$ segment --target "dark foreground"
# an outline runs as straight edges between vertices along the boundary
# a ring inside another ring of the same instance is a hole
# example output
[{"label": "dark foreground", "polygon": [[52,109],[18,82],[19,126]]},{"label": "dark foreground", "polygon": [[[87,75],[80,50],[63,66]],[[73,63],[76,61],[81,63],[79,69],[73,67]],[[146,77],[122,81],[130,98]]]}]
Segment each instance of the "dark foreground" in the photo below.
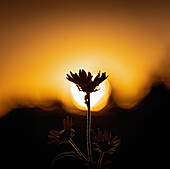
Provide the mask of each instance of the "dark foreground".
[{"label": "dark foreground", "polygon": [[[96,132],[98,127],[103,131],[106,129],[112,132],[113,137],[117,135],[122,140],[121,145],[113,155],[104,157],[104,161],[110,160],[112,161],[111,168],[120,168],[127,167],[140,168],[140,166],[145,167],[155,167],[161,166],[161,168],[168,163],[168,155],[169,153],[168,148],[169,128],[170,98],[170,92],[161,86],[157,86],[152,89],[150,93],[136,109],[126,111],[116,108],[112,109],[107,112],[107,116],[92,117],[92,127]],[[65,144],[58,146],[55,144],[47,145],[48,139],[49,129],[62,130],[62,119],[69,115],[68,113],[63,110],[61,104],[59,103],[56,111],[46,112],[38,108],[19,108],[14,110],[4,117],[0,119],[0,152],[1,156],[0,161],[0,168],[44,168],[48,169],[52,168],[51,163],[53,158],[58,154],[64,151],[72,151],[72,146]],[[73,119],[74,126],[73,127],[76,131],[76,135],[73,139],[85,155],[86,153],[86,143],[85,136],[86,130],[86,117],[74,115],[70,115]],[[82,165],[81,161],[71,158],[66,158],[57,162],[53,168],[87,168]],[[99,154],[93,151],[93,155],[94,161],[98,159]]]}]

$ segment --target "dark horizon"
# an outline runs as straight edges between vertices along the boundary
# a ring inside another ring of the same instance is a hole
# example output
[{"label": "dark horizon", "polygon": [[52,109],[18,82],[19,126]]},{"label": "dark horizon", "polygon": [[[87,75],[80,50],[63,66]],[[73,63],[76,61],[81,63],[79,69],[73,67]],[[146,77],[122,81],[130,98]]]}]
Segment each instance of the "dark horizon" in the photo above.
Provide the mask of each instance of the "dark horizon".
[{"label": "dark horizon", "polygon": [[[149,94],[140,104],[137,108],[129,110],[125,110],[118,108],[114,108],[109,111],[114,113],[109,113],[105,116],[92,116],[92,129],[96,132],[98,127],[103,131],[106,129],[112,132],[112,137],[117,136],[121,138],[121,145],[112,157],[106,156],[104,160],[111,159],[113,168],[126,166],[130,167],[150,166],[154,166],[166,164],[168,161],[166,160],[168,144],[167,143],[169,124],[167,121],[169,116],[170,108],[169,104],[170,98],[170,91],[166,89],[161,85],[159,85],[152,88],[151,92]],[[44,111],[39,108],[22,108],[16,109],[0,119],[0,129],[1,139],[0,141],[2,158],[1,165],[3,164],[7,167],[24,167],[24,166],[44,168],[52,168],[51,163],[53,158],[62,151],[73,150],[69,145],[63,145],[57,146],[56,144],[50,145],[46,144],[49,140],[48,136],[50,128],[58,131],[62,129],[62,119],[69,115],[73,118],[73,127],[76,131],[76,135],[73,139],[84,153],[86,153],[85,132],[86,120],[85,116],[73,115],[66,112],[60,107],[60,112],[55,111],[49,112]],[[83,167],[80,162],[73,159],[64,159],[55,164],[66,167],[65,163],[72,165],[76,168]],[[98,157],[99,153],[93,153],[94,159]]]}]

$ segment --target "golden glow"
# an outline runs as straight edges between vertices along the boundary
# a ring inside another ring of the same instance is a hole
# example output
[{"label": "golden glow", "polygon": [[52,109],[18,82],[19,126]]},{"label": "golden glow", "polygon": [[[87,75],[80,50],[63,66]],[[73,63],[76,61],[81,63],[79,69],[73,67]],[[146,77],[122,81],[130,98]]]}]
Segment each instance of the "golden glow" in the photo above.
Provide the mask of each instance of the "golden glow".
[{"label": "golden glow", "polygon": [[[90,94],[90,98],[91,110],[94,111],[98,111],[102,109],[107,103],[108,99],[110,95],[110,86],[108,80],[105,80],[105,81],[101,83],[99,88],[100,90],[96,92],[94,92]],[[86,110],[87,108],[87,107],[84,100],[85,93],[84,92],[80,92],[75,84],[71,83],[71,88],[70,88],[72,96],[73,104],[74,102],[75,106],[79,108],[79,109]]]},{"label": "golden glow", "polygon": [[[109,0],[107,2],[101,1],[98,3],[86,0],[86,3],[75,1],[75,4],[71,1],[55,1],[55,4],[37,4],[30,0],[28,4],[22,5],[9,3],[1,11],[3,17],[0,18],[2,27],[0,32],[1,36],[0,43],[1,48],[0,53],[0,116],[2,116],[13,108],[23,104],[27,106],[45,104],[45,100],[58,100],[65,104],[65,107],[69,107],[70,113],[75,108],[74,104],[78,107],[77,103],[73,103],[72,95],[70,91],[70,83],[66,79],[66,75],[69,71],[76,72],[80,69],[84,69],[87,71],[98,73],[98,71],[107,72],[110,86],[113,90],[113,100],[122,108],[130,108],[138,103],[145,97],[153,83],[160,78],[163,82],[168,84],[165,80],[170,78],[170,70],[169,65],[170,61],[169,52],[167,52],[167,47],[170,43],[170,19],[169,5],[164,4],[160,5],[152,4],[142,4],[134,6],[128,3],[127,4],[116,2]],[[99,100],[105,100],[102,106],[94,103],[97,110],[105,106],[107,100],[108,94]],[[102,90],[95,93],[99,95]]]}]

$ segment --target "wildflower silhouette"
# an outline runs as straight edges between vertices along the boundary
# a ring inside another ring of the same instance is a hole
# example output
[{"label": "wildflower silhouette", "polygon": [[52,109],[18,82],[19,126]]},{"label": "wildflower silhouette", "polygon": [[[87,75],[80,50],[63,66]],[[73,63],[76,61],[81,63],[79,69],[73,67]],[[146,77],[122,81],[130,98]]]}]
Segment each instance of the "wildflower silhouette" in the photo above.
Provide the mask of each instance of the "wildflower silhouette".
[{"label": "wildflower silhouette", "polygon": [[56,156],[56,157],[53,161],[53,162],[59,159],[60,158],[67,156],[69,156],[80,157],[82,160],[87,161],[87,159],[85,157],[73,141],[72,138],[75,135],[72,133],[76,131],[73,129],[72,128],[73,123],[72,122],[72,118],[68,118],[70,117],[68,115],[67,118],[63,120],[63,125],[64,129],[62,131],[58,131],[52,130],[49,131],[51,135],[48,135],[48,137],[52,140],[47,143],[49,144],[58,143],[56,144],[70,143],[74,149],[75,149],[78,154],[78,156],[74,154],[76,153],[71,152],[63,153],[58,156]]},{"label": "wildflower silhouette", "polygon": [[92,78],[93,77],[89,71],[87,75],[86,73],[83,69],[81,70],[80,68],[79,72],[79,76],[77,73],[73,74],[70,70],[70,76],[68,73],[66,78],[70,81],[76,84],[80,91],[87,92],[85,93],[90,92],[94,92],[99,90],[95,88],[97,87],[97,86],[106,79],[107,79],[108,76],[106,76],[106,72],[102,73],[101,77],[100,75],[100,71],[98,74],[93,81]]},{"label": "wildflower silhouette", "polygon": [[51,139],[53,139],[47,143],[50,144],[57,143],[59,144],[68,143],[71,139],[72,141],[72,137],[74,136],[73,132],[76,130],[72,129],[73,122],[72,124],[72,118],[68,118],[70,117],[68,115],[67,118],[63,120],[63,125],[64,129],[62,131],[58,131],[52,130],[49,131],[51,135],[49,135],[47,136]]},{"label": "wildflower silhouette", "polygon": [[[97,86],[106,79],[107,79],[108,76],[106,76],[106,72],[102,73],[101,77],[100,75],[100,71],[97,75],[93,81],[92,78],[93,77],[89,71],[87,75],[86,73],[83,69],[81,70],[80,68],[79,72],[79,76],[77,73],[73,74],[70,70],[70,76],[68,73],[66,78],[70,81],[74,83],[75,83],[79,90],[87,93],[90,93],[98,91]],[[86,94],[85,99],[85,103],[87,104],[88,97]]]},{"label": "wildflower silhouette", "polygon": [[93,143],[95,146],[95,148],[94,149],[99,152],[100,152],[100,156],[98,161],[98,165],[100,168],[104,154],[108,153],[109,154],[113,154],[116,150],[116,149],[120,144],[120,138],[119,140],[117,136],[116,135],[112,141],[111,140],[111,132],[108,134],[107,130],[105,130],[103,136],[100,129],[98,127],[98,135],[93,131],[94,136],[93,141],[94,139]]},{"label": "wildflower silhouette", "polygon": [[101,77],[100,75],[100,71],[97,75],[93,81],[92,78],[93,77],[89,71],[87,75],[83,69],[81,70],[80,68],[79,72],[79,76],[77,73],[73,74],[70,70],[70,76],[68,73],[66,78],[70,81],[74,83],[75,83],[79,90],[85,92],[86,94],[84,99],[88,109],[87,118],[87,135],[86,133],[87,139],[87,145],[88,159],[90,163],[94,162],[92,160],[91,141],[91,122],[90,103],[90,93],[98,91],[97,86],[106,79],[107,79],[106,72],[102,73]]},{"label": "wildflower silhouette", "polygon": [[94,163],[93,162],[92,158],[91,143],[91,120],[90,103],[90,93],[98,91],[97,86],[106,79],[107,79],[106,72],[102,73],[101,77],[100,75],[100,71],[97,75],[93,81],[92,78],[93,77],[89,71],[88,74],[82,69],[82,71],[80,68],[79,73],[79,77],[77,73],[73,74],[70,70],[70,76],[68,73],[66,78],[70,81],[74,83],[75,83],[79,90],[85,92],[86,94],[84,99],[88,109],[87,116],[87,131],[86,133],[87,145],[88,159],[90,164]]},{"label": "wildflower silhouette", "polygon": [[[86,73],[83,69],[79,69],[79,74],[70,72],[70,74],[71,75],[67,74],[66,79],[67,79],[72,82],[75,83],[79,90],[86,93],[85,98],[84,96],[85,103],[87,106],[88,111],[87,112],[87,120],[86,135],[87,149],[88,159],[86,159],[86,158],[73,141],[72,139],[74,135],[74,130],[72,127],[73,123],[72,122],[72,118],[67,117],[67,118],[63,120],[63,125],[64,129],[63,130],[58,132],[59,131],[51,130],[49,131],[51,135],[47,136],[52,140],[48,142],[49,144],[56,143],[61,144],[66,143],[70,143],[77,153],[73,152],[65,152],[58,155],[54,158],[53,163],[57,160],[66,156],[68,156],[78,158],[84,161],[87,165],[89,169],[91,169],[95,167],[100,168],[102,163],[103,157],[105,153],[112,154],[120,144],[120,139],[115,138],[111,141],[110,142],[111,137],[111,133],[108,134],[107,130],[105,130],[103,136],[101,133],[100,129],[98,129],[98,135],[96,135],[94,131],[93,133],[94,137],[93,144],[98,152],[100,152],[100,155],[97,163],[93,161],[92,157],[91,140],[91,121],[90,100],[90,93],[99,91],[98,87],[102,82],[108,78],[108,76],[106,76],[106,72],[102,73],[103,74],[98,73],[94,79],[93,81],[92,79],[92,75],[90,72]],[[109,166],[103,165],[106,169]]]}]

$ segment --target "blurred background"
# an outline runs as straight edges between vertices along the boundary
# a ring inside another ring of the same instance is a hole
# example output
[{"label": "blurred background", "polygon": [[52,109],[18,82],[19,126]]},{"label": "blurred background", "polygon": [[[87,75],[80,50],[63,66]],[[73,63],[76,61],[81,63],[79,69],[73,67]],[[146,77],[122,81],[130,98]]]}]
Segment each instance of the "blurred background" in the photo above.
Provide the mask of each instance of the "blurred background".
[{"label": "blurred background", "polygon": [[1,25],[0,32],[1,36],[0,65],[0,107],[1,117],[18,104],[24,104],[28,106],[44,104],[48,100],[61,100],[70,110],[73,106],[70,95],[70,84],[66,80],[66,75],[69,71],[78,72],[78,70],[83,68],[96,74],[100,71],[105,72],[109,75],[109,81],[112,88],[115,102],[122,108],[131,108],[140,102],[148,93],[153,84],[162,82],[169,88],[169,82],[170,72],[169,68],[170,60],[169,52],[170,32],[170,24],[169,1],[113,1],[109,0],[103,1],[78,1],[74,0],[70,1],[65,0],[51,1],[28,0],[23,1],[19,0],[9,0],[7,1],[1,1],[1,9],[0,15]]},{"label": "blurred background", "polygon": [[[40,0],[2,0],[0,3],[0,73],[0,115],[1,149],[5,148],[2,152],[3,156],[2,160],[7,166],[10,162],[14,166],[32,165],[51,168],[51,161],[54,156],[65,148],[55,146],[46,146],[48,130],[52,128],[58,130],[62,129],[62,119],[69,114],[75,118],[75,127],[79,132],[77,141],[83,150],[84,142],[80,141],[85,131],[85,115],[85,111],[80,109],[72,96],[71,85],[66,79],[66,75],[69,71],[76,72],[81,68],[96,74],[100,71],[105,72],[109,75],[107,83],[109,89],[102,99],[97,112],[93,112],[93,119],[92,126],[96,129],[100,126],[103,130],[107,128],[113,132],[113,136],[117,135],[122,138],[122,146],[114,156],[115,162],[119,166],[124,162],[131,167],[136,160],[138,165],[153,164],[157,164],[163,159],[166,161],[164,156],[167,146],[165,142],[168,132],[168,117],[170,96],[169,92],[170,84],[170,11],[170,2],[165,0],[159,1],[141,1],[127,0],[129,1],[95,0],[91,1],[65,0],[50,1]],[[17,157],[16,152],[20,154]]]}]

